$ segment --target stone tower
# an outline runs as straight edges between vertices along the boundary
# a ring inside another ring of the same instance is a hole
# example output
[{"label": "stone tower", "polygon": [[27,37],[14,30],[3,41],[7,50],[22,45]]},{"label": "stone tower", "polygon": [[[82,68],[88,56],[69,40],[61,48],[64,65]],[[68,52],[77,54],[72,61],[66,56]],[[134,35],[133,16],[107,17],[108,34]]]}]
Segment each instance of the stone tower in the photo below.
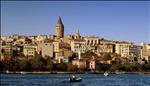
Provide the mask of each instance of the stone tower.
[{"label": "stone tower", "polygon": [[62,22],[60,15],[57,23],[56,26],[56,31],[55,36],[58,38],[63,38],[64,36],[64,26]]}]

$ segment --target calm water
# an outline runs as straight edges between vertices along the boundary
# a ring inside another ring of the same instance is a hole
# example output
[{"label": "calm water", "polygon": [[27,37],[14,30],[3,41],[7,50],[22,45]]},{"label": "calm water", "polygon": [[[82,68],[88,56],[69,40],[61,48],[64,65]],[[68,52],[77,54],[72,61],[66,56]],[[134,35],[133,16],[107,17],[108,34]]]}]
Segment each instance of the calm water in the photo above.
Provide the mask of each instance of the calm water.
[{"label": "calm water", "polygon": [[69,77],[72,75],[70,74],[1,74],[1,86],[150,86],[150,74],[111,74],[110,76],[106,77],[105,77],[101,74],[76,74],[76,76],[78,76],[82,77],[83,81],[81,82],[72,82],[74,83],[69,82]]}]

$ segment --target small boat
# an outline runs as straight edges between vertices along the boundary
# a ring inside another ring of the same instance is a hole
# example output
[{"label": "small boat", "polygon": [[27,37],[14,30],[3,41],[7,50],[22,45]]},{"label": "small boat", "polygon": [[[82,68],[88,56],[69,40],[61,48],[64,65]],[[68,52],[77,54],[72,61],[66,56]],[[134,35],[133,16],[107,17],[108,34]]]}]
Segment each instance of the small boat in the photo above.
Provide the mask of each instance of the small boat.
[{"label": "small boat", "polygon": [[71,77],[70,78],[70,82],[81,82],[82,80],[82,78],[73,76]]},{"label": "small boat", "polygon": [[107,71],[106,73],[105,71],[104,76],[108,76],[109,75]]}]

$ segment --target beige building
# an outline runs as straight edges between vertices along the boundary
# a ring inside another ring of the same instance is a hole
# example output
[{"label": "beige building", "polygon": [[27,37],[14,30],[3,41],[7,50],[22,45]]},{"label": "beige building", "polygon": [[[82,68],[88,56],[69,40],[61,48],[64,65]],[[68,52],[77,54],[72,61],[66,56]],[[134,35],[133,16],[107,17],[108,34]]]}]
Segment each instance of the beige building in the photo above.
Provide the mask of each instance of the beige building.
[{"label": "beige building", "polygon": [[28,44],[32,43],[32,39],[31,41],[28,37],[22,36],[13,43],[15,44],[21,45]]},{"label": "beige building", "polygon": [[23,47],[23,54],[28,57],[34,57],[35,56],[37,52],[36,53],[37,49],[37,45],[35,44],[25,44]]},{"label": "beige building", "polygon": [[13,40],[14,39],[10,36],[1,36],[1,40],[8,42],[12,42]]},{"label": "beige building", "polygon": [[2,50],[0,51],[4,51],[2,53],[6,55],[12,56],[13,54],[13,43],[11,42],[6,42],[6,44],[2,46],[1,47]]},{"label": "beige building", "polygon": [[77,60],[73,60],[72,63],[72,64],[77,66],[79,69],[83,69],[87,68],[87,64],[85,60],[81,59],[75,59]]},{"label": "beige building", "polygon": [[116,53],[121,55],[121,57],[125,57],[129,59],[131,61],[129,62],[139,61],[141,57],[140,55],[141,53],[140,54],[141,48],[142,47],[132,44],[133,43],[121,42],[119,43],[117,43],[116,46]]},{"label": "beige building", "polygon": [[86,49],[93,52],[97,52],[98,46],[100,43],[100,41],[98,37],[92,36],[87,36],[85,37],[84,38],[85,42],[86,40]]},{"label": "beige building", "polygon": [[86,51],[86,42],[83,40],[77,39],[75,39],[71,41],[71,49],[73,52],[77,53],[81,52],[79,53],[85,53]]},{"label": "beige building", "polygon": [[48,42],[46,43],[42,43],[41,53],[43,57],[50,56],[48,57],[53,57],[53,43],[52,42]]},{"label": "beige building", "polygon": [[59,62],[57,63],[64,62],[68,62],[69,61],[69,57],[72,56],[73,52],[72,53],[71,48],[69,44],[68,43],[60,42],[55,41],[54,43],[53,41],[54,47],[54,53],[55,59]]},{"label": "beige building", "polygon": [[45,40],[46,38],[47,40],[47,35],[39,35],[35,38],[35,42],[39,43]]},{"label": "beige building", "polygon": [[120,55],[122,56],[120,57],[128,57],[129,55],[129,46],[131,46],[131,43],[125,42],[117,42],[115,48],[115,53],[119,54]]},{"label": "beige building", "polygon": [[141,48],[142,46],[141,51],[141,58],[146,60],[149,61],[150,61],[150,44],[147,44],[141,43]]},{"label": "beige building", "polygon": [[111,43],[100,43],[98,47],[98,52],[102,52],[113,53],[115,52],[115,45]]},{"label": "beige building", "polygon": [[100,44],[100,41],[98,37],[92,36],[86,36],[88,37],[84,37],[84,41],[85,40],[87,45],[96,45]]},{"label": "beige building", "polygon": [[93,70],[96,69],[96,63],[95,59],[91,59],[93,60],[89,60],[89,69]]}]

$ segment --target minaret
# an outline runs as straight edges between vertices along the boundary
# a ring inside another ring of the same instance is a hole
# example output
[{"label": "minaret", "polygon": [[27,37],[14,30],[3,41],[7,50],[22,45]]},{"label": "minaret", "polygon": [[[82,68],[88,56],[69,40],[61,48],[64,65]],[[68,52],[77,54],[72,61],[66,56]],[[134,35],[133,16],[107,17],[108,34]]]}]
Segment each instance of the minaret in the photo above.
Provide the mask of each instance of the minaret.
[{"label": "minaret", "polygon": [[80,39],[80,33],[78,28],[77,31],[75,34],[75,39]]},{"label": "minaret", "polygon": [[62,22],[60,15],[57,23],[56,26],[56,33],[55,34],[57,38],[63,38],[64,36],[64,26]]},{"label": "minaret", "polygon": [[80,33],[78,28],[77,32],[77,36],[80,37]]}]

